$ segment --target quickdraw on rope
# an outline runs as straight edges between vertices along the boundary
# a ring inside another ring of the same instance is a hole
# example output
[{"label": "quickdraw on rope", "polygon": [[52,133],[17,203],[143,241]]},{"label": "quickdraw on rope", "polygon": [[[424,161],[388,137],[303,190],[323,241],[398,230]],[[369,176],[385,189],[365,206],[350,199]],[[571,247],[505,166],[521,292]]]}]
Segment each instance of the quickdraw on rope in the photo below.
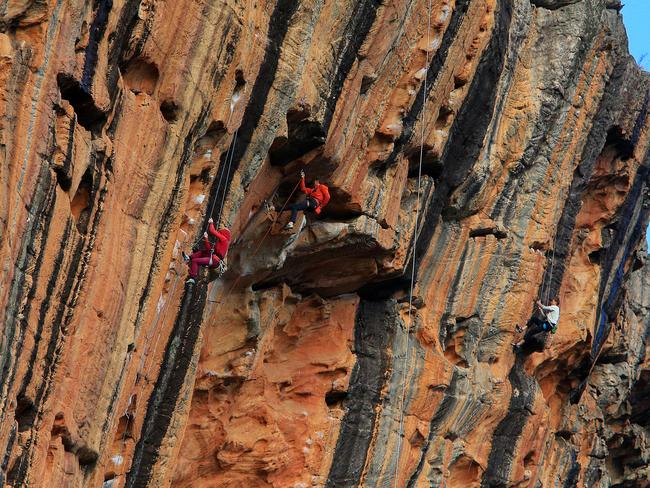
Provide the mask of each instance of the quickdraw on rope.
[{"label": "quickdraw on rope", "polygon": [[431,0],[428,0],[426,44],[426,57],[425,72],[423,86],[423,97],[421,131],[421,141],[419,155],[417,192],[416,205],[416,216],[413,234],[413,249],[408,311],[407,321],[405,333],[405,359],[403,365],[401,383],[402,388],[400,398],[399,410],[400,414],[397,450],[394,473],[394,486],[397,488],[399,483],[399,463],[404,432],[404,407],[406,391],[406,371],[409,366],[410,355],[409,338],[412,320],[413,291],[415,284],[415,279],[417,252],[417,242],[419,234],[419,218],[421,185],[423,156],[423,151],[425,139],[425,113],[427,98],[427,82],[429,66],[430,33],[431,15]]}]

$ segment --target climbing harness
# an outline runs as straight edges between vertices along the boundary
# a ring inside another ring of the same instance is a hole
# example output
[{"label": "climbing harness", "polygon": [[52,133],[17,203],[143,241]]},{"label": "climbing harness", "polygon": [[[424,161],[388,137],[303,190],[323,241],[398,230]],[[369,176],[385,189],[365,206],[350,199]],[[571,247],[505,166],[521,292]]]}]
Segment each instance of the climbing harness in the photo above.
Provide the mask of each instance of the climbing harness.
[{"label": "climbing harness", "polygon": [[219,263],[217,269],[219,278],[223,276],[227,270],[227,263],[222,258]]},{"label": "climbing harness", "polygon": [[409,340],[412,318],[413,294],[415,282],[415,277],[417,253],[417,242],[419,234],[418,228],[419,224],[420,202],[423,156],[425,137],[425,113],[427,98],[427,81],[429,66],[430,29],[431,25],[431,0],[428,0],[427,21],[427,42],[425,71],[423,85],[423,94],[421,140],[419,155],[417,192],[416,205],[416,217],[413,232],[413,251],[409,298],[407,323],[405,334],[405,360],[403,364],[401,383],[402,388],[399,408],[400,414],[396,456],[394,466],[394,487],[399,487],[399,463],[404,432],[404,407],[406,391],[406,370],[409,366],[409,359],[410,353]]}]

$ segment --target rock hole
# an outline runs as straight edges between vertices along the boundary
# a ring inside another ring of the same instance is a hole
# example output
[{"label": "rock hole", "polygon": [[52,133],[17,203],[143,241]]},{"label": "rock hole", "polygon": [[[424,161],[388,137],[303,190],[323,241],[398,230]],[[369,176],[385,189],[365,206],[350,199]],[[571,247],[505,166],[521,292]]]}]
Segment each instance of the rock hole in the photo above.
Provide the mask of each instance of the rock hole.
[{"label": "rock hole", "polygon": [[360,89],[360,93],[361,95],[365,95],[374,83],[378,77],[374,74],[370,74],[370,75],[367,74],[363,76],[361,83]]},{"label": "rock hole", "polygon": [[91,197],[93,181],[92,168],[89,166],[82,177],[74,197],[71,202],[71,212],[76,224],[78,231],[82,234],[86,233],[90,215],[90,211]]},{"label": "rock hole", "polygon": [[158,68],[154,63],[140,59],[134,59],[126,68],[123,77],[126,86],[134,93],[145,93],[151,96],[154,92],[159,78],[159,72]]},{"label": "rock hole", "polygon": [[424,444],[426,439],[424,437],[421,433],[419,429],[415,429],[415,430],[413,434],[409,440],[410,445],[416,449],[420,449]]},{"label": "rock hole", "polygon": [[507,238],[507,233],[503,230],[491,227],[486,228],[480,228],[471,230],[469,234],[469,238],[481,237],[489,235],[494,235],[498,240]]},{"label": "rock hole", "polygon": [[287,127],[287,136],[278,136],[273,142],[269,150],[269,156],[271,164],[275,166],[284,165],[302,156],[312,150],[324,144],[326,135],[320,123],[309,119],[311,114],[309,105],[300,105],[289,110],[286,115]]},{"label": "rock hole", "polygon": [[205,168],[197,175],[190,175],[190,183],[195,183],[193,182],[199,181],[203,184],[201,185],[207,185],[210,181],[210,168]]},{"label": "rock hole", "polygon": [[[614,146],[619,156],[624,161],[629,159],[633,156],[634,150],[634,144],[627,138],[625,136],[620,126],[613,126],[608,132],[606,137],[605,148]],[[605,152],[605,149],[602,151]]]},{"label": "rock hole", "polygon": [[235,88],[234,93],[238,95],[246,84],[246,80],[245,79],[243,70],[239,69],[238,68],[235,72]]},{"label": "rock hole", "polygon": [[57,81],[62,98],[71,104],[77,116],[77,122],[88,131],[98,130],[105,121],[106,117],[103,111],[96,106],[92,97],[72,76],[60,72],[57,76]]},{"label": "rock hole", "polygon": [[180,112],[180,108],[178,104],[174,101],[169,99],[163,101],[160,105],[160,110],[163,117],[167,122],[172,123],[176,121],[178,117]]},{"label": "rock hole", "polygon": [[451,363],[459,367],[466,368],[468,367],[468,362],[461,356],[460,356],[456,350],[456,346],[452,338],[447,345],[446,350],[445,348],[444,354],[445,358]]},{"label": "rock hole", "polygon": [[264,281],[256,283],[252,285],[252,291],[261,291],[274,288],[278,286],[280,282],[271,280],[272,281]]},{"label": "rock hole", "polygon": [[472,459],[464,455],[463,455],[450,467],[449,482],[449,486],[475,486],[480,479],[482,472],[479,464]]},{"label": "rock hole", "polygon": [[454,77],[454,90],[461,88],[467,83],[467,79],[463,77],[455,76]]},{"label": "rock hole", "polygon": [[438,117],[435,124],[435,129],[440,129],[446,127],[451,124],[451,119],[453,114],[453,110],[447,105],[442,105],[439,110]]},{"label": "rock hole", "polygon": [[528,452],[524,459],[524,466],[527,468],[531,466],[533,464],[534,460],[535,452],[533,451],[529,451],[531,452]]},{"label": "rock hole", "polygon": [[98,452],[84,445],[79,448],[77,452],[77,456],[78,462],[80,466],[86,468],[90,468],[95,465],[99,457]]},{"label": "rock hole", "polygon": [[338,407],[342,407],[343,401],[347,398],[348,392],[339,390],[331,390],[325,394],[325,401],[328,407],[331,408]]},{"label": "rock hole", "polygon": [[102,488],[112,488],[114,485],[116,474],[116,473],[111,471],[104,474],[104,481],[102,485]]},{"label": "rock hole", "polygon": [[54,170],[59,187],[65,192],[69,192],[72,182],[72,180],[70,176],[63,167],[55,167]]},{"label": "rock hole", "polygon": [[590,262],[594,264],[600,264],[605,254],[605,250],[603,249],[599,249],[592,252],[588,255]]},{"label": "rock hole", "polygon": [[119,420],[115,438],[123,441],[133,438],[132,425],[134,416],[132,412],[128,412],[121,416]]},{"label": "rock hole", "polygon": [[456,432],[452,431],[447,431],[445,435],[444,434],[444,439],[448,440],[452,442],[453,442],[458,439],[458,435]]},{"label": "rock hole", "polygon": [[[443,166],[438,154],[433,148],[432,146],[425,144],[422,149],[422,162],[421,175],[430,177],[435,180],[439,178],[443,170]],[[420,149],[418,146],[417,150],[410,153],[408,158],[409,164],[408,178],[412,179],[416,179],[420,171]]]},{"label": "rock hole", "polygon": [[23,432],[29,429],[34,423],[36,415],[36,409],[32,399],[24,396],[19,396],[17,400],[17,406],[14,414],[18,427],[18,432]]}]

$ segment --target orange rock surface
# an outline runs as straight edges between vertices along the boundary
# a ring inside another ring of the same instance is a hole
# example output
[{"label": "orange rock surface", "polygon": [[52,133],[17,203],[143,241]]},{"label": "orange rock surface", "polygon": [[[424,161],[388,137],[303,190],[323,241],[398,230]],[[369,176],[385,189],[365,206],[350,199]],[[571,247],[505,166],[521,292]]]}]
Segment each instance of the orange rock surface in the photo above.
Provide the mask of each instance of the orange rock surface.
[{"label": "orange rock surface", "polygon": [[[631,58],[617,0],[378,0],[300,1],[22,0],[0,4],[0,436],[0,485],[7,487],[483,487],[643,487],[650,476],[649,406],[650,267],[644,238],[650,216],[650,78]],[[234,232],[224,276],[203,271],[196,285],[189,283],[181,253],[197,245],[209,217]],[[284,231],[286,205],[302,198],[297,186],[300,170],[327,183],[333,199],[321,214],[300,215],[292,232]],[[528,338],[522,350],[512,350],[517,328],[533,318],[535,300],[561,299],[558,333]]]}]

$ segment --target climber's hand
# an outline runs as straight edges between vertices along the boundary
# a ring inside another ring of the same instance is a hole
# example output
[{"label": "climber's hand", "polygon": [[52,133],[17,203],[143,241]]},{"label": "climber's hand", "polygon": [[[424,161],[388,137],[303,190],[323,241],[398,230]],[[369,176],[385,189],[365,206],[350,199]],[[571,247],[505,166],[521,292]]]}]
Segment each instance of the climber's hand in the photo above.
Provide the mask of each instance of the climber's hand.
[{"label": "climber's hand", "polygon": [[209,218],[208,221],[208,223],[213,223],[213,219],[211,218]]},{"label": "climber's hand", "polygon": [[305,178],[305,174],[304,170],[301,170],[300,173],[301,178]]},{"label": "climber's hand", "polygon": [[206,232],[204,232],[203,237],[207,239],[208,237],[208,233]]}]

